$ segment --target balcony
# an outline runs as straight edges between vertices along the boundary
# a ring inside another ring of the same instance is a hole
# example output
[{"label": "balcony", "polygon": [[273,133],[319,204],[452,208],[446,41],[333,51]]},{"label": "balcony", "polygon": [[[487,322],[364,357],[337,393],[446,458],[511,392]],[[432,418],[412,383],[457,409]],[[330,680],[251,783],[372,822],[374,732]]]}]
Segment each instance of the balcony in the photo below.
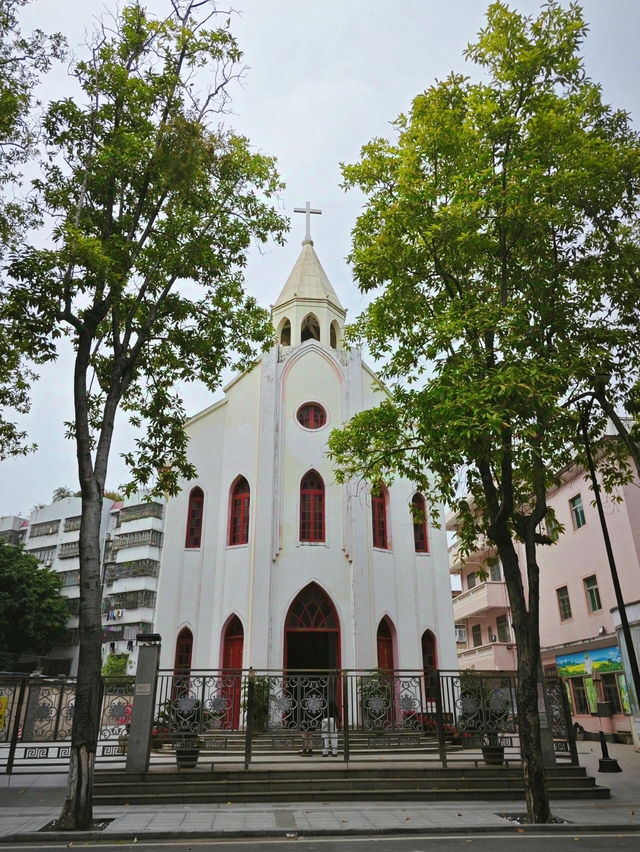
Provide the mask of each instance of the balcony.
[{"label": "balcony", "polygon": [[503,581],[493,581],[489,580],[463,592],[455,598],[453,603],[454,621],[461,622],[468,618],[493,609],[505,610],[509,607],[506,585]]},{"label": "balcony", "polygon": [[496,642],[465,649],[458,649],[458,663],[461,670],[467,669],[484,670],[517,670],[517,654],[515,644]]}]

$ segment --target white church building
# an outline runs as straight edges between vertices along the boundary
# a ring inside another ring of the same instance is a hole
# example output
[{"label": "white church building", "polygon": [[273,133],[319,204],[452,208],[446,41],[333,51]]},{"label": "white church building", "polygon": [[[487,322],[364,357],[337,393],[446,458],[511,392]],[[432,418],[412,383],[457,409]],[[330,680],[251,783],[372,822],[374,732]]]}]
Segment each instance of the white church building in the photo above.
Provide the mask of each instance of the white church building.
[{"label": "white church building", "polygon": [[457,661],[445,530],[432,527],[429,518],[415,522],[410,505],[424,506],[424,498],[409,481],[401,480],[374,496],[362,481],[338,485],[327,452],[327,435],[358,412],[380,403],[384,392],[358,352],[341,348],[345,311],[316,254],[309,233],[307,205],[307,234],[300,254],[271,312],[278,341],[250,371],[234,379],[225,389],[224,398],[192,417],[187,424],[190,458],[197,470],[197,480],[183,483],[183,492],[168,503],[155,624],[162,637],[161,669],[299,669],[457,669]]}]

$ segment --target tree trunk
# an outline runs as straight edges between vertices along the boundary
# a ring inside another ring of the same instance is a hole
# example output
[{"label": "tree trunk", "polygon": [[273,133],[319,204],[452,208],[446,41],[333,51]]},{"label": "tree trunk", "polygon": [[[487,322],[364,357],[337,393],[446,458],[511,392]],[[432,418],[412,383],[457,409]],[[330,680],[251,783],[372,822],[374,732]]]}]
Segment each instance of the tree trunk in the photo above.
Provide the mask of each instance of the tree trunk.
[{"label": "tree trunk", "polygon": [[56,827],[67,830],[91,828],[93,820],[92,809],[92,794],[93,774],[99,729],[102,697],[101,664],[101,634],[100,529],[102,497],[98,490],[93,488],[94,493],[86,497],[83,490],[81,527],[80,532],[80,566],[79,658],[72,730],[71,758],[65,802]]},{"label": "tree trunk", "polygon": [[518,682],[517,686],[518,720],[523,768],[523,775],[528,818],[531,823],[545,823],[550,821],[551,817],[540,734],[540,725],[538,709],[539,653],[534,647],[540,643],[535,641],[533,628],[516,634],[518,653]]},{"label": "tree trunk", "polygon": [[74,374],[74,396],[77,460],[82,499],[82,510],[79,540],[80,564],[79,657],[71,740],[71,757],[65,801],[57,825],[58,829],[79,830],[91,828],[93,820],[92,809],[93,774],[100,722],[102,695],[101,664],[101,575],[100,531],[103,495],[109,444],[112,432],[115,410],[105,411],[94,467],[92,456],[92,443],[88,417],[86,380],[91,348],[91,337],[87,334],[80,336]]},{"label": "tree trunk", "polygon": [[526,803],[529,821],[533,823],[548,823],[551,818],[541,742],[538,709],[538,676],[540,651],[538,613],[537,605],[527,607],[522,581],[519,560],[509,533],[506,529],[496,542],[503,567],[509,598],[518,654],[517,687],[518,721]]}]

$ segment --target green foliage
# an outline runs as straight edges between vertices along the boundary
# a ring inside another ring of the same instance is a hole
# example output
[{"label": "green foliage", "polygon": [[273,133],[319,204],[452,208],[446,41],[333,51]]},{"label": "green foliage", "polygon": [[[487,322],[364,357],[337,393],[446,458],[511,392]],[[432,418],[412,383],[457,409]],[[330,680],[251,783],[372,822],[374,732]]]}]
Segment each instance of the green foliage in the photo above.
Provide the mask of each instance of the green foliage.
[{"label": "green foliage", "polygon": [[[41,74],[47,72],[53,60],[64,58],[65,40],[58,34],[49,37],[39,29],[28,36],[22,34],[18,23],[19,12],[28,0],[4,0],[0,5],[0,262],[4,260],[27,226],[39,222],[39,207],[25,199],[22,184],[22,169],[25,163],[34,156],[38,130],[37,105],[33,93]],[[21,360],[25,351],[36,364],[41,358],[36,346],[31,348],[29,340],[20,340],[20,331],[7,322],[0,308],[0,409],[26,413],[29,409],[29,387],[34,374]],[[8,454],[21,454],[33,448],[27,443],[27,435],[11,420],[0,417],[0,461]]]},{"label": "green foliage", "polygon": [[[269,706],[270,680],[268,676],[258,675],[253,678],[254,690],[253,715],[253,727],[254,731],[261,731],[265,729],[269,716]],[[246,713],[248,709],[248,698],[249,678],[243,678],[242,687],[241,710]]]},{"label": "green foliage", "polygon": [[40,565],[36,558],[25,552],[22,548],[9,545],[0,539],[0,653],[4,659],[3,668],[15,660],[26,651],[44,656],[53,645],[64,641],[66,623],[69,616],[65,597],[60,594],[61,580],[55,572]]},{"label": "green foliage", "polygon": [[255,152],[247,139],[219,126],[241,55],[225,15],[220,21],[211,3],[179,2],[169,16],[157,21],[135,2],[125,7],[115,28],[99,33],[88,59],[77,62],[73,71],[83,95],[51,102],[44,118],[43,139],[47,153],[43,178],[34,182],[37,204],[56,223],[50,247],[25,246],[13,256],[10,279],[0,289],[0,313],[29,343],[28,358],[37,350],[42,358],[55,359],[60,338],[69,337],[76,351],[76,415],[67,434],[83,442],[83,453],[108,451],[115,412],[120,406],[140,432],[135,449],[125,456],[132,473],[131,491],[150,483],[160,492],[176,493],[180,477],[192,478],[195,472],[186,457],[185,418],[179,383],[200,380],[214,390],[224,369],[250,367],[258,351],[272,342],[268,314],[244,291],[242,271],[250,241],[281,240],[286,224],[271,202],[281,187],[273,159]]},{"label": "green foliage", "polygon": [[101,670],[102,676],[106,678],[114,678],[125,675],[127,674],[129,655],[128,653],[124,653],[118,654],[110,653]]},{"label": "green foliage", "polygon": [[[415,98],[410,113],[396,119],[397,140],[376,139],[364,146],[360,163],[343,166],[344,186],[360,188],[367,196],[366,208],[357,221],[350,258],[361,291],[376,293],[372,303],[346,334],[351,343],[366,342],[374,356],[383,360],[382,377],[393,384],[389,396],[378,408],[356,415],[344,430],[331,434],[330,447],[343,480],[364,470],[370,483],[395,474],[408,476],[431,498],[433,513],[443,498],[458,511],[463,552],[471,551],[482,533],[495,541],[496,525],[505,522],[511,536],[549,544],[549,536],[534,533],[546,512],[545,490],[557,482],[557,473],[582,453],[576,443],[578,412],[572,403],[591,391],[604,371],[622,396],[640,364],[639,334],[632,335],[631,320],[638,302],[635,281],[640,256],[630,234],[637,224],[637,200],[640,187],[640,145],[627,115],[602,103],[600,88],[586,77],[579,51],[586,29],[579,6],[564,9],[552,1],[532,20],[497,2],[489,7],[486,26],[465,54],[483,69],[486,82],[475,82],[454,73]],[[618,446],[610,442],[601,448],[600,470],[609,490],[630,477]],[[612,270],[627,302],[611,302]],[[466,470],[465,497],[455,492],[456,471]],[[590,424],[594,439],[601,434],[605,418],[599,414]]]}]

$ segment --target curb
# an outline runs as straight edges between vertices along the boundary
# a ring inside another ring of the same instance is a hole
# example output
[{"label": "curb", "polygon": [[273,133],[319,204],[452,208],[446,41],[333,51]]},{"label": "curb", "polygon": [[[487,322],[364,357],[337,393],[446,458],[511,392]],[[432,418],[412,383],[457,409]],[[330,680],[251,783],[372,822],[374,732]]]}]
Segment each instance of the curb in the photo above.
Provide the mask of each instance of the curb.
[{"label": "curb", "polygon": [[446,827],[442,826],[418,828],[411,827],[401,828],[394,827],[370,829],[304,829],[289,831],[280,829],[248,830],[170,831],[115,832],[93,831],[63,832],[28,832],[11,834],[0,837],[0,847],[10,843],[38,843],[45,846],[52,842],[100,841],[104,844],[109,842],[193,839],[209,839],[214,840],[248,838],[288,838],[341,837],[443,835],[485,835],[502,834],[509,835],[538,834],[551,832],[569,835],[603,833],[640,833],[640,824],[616,824],[582,825],[564,823],[558,824],[477,826],[463,827]]}]

